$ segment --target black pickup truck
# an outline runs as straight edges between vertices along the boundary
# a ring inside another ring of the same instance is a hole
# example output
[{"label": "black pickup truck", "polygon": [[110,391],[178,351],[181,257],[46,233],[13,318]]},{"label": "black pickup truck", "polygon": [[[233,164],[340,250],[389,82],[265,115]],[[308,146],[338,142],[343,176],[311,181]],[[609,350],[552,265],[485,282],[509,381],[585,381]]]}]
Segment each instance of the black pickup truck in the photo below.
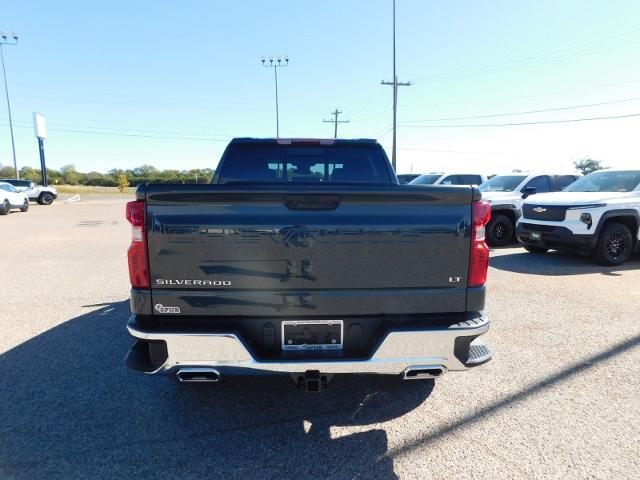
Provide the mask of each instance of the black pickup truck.
[{"label": "black pickup truck", "polygon": [[484,227],[491,213],[476,187],[399,185],[382,146],[373,140],[235,139],[226,148],[210,185],[142,185],[137,189],[136,200],[127,204],[127,218],[133,226],[132,242],[128,252],[132,312],[127,328],[136,341],[126,358],[129,367],[148,373],[169,373],[182,382],[216,382],[226,375],[289,374],[300,387],[314,392],[323,389],[334,373],[373,373],[402,375],[407,380],[439,377],[448,371],[465,370],[489,361],[492,353],[478,337],[488,331],[489,322],[483,312],[489,252],[484,240]]}]

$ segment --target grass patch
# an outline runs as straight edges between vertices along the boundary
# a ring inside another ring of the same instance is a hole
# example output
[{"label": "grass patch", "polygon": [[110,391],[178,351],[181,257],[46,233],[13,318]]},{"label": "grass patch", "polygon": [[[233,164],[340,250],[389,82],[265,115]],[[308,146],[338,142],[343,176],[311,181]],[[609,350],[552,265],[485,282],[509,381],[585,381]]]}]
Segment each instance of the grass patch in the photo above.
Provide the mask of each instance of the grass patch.
[{"label": "grass patch", "polygon": [[88,186],[80,185],[51,185],[57,189],[59,194],[81,194],[89,195],[93,194],[108,195],[123,195],[130,196],[135,193],[135,187],[126,187],[123,192],[120,192],[117,187]]}]

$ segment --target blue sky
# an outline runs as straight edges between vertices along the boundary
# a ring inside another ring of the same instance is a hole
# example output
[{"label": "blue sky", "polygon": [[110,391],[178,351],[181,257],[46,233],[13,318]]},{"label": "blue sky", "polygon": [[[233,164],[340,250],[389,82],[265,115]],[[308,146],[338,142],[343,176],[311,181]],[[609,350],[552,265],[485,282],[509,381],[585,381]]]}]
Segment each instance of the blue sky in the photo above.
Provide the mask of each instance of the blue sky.
[{"label": "blue sky", "polygon": [[[71,163],[83,171],[133,167],[147,163],[162,168],[214,167],[228,139],[234,136],[275,136],[273,73],[260,65],[260,57],[287,53],[292,62],[279,76],[281,136],[331,137],[333,126],[321,122],[338,106],[352,123],[340,126],[340,137],[378,137],[389,152],[391,141],[391,87],[380,86],[381,79],[391,80],[391,0],[257,1],[155,1],[91,2],[10,2],[4,6],[0,29],[20,34],[19,46],[4,48],[14,117],[19,165],[38,166],[37,147],[31,127],[31,112],[40,111],[48,121],[47,158],[52,168]],[[397,0],[397,48],[399,80],[415,82],[399,92],[398,172],[473,169],[492,174],[519,168],[572,170],[572,161],[588,155],[602,160],[610,166],[640,166],[640,117],[593,121],[493,127],[468,127],[472,125],[558,121],[640,113],[640,1],[590,0],[484,1]],[[0,164],[12,164],[5,104],[0,101]],[[503,115],[534,110],[553,110],[525,115]]]}]

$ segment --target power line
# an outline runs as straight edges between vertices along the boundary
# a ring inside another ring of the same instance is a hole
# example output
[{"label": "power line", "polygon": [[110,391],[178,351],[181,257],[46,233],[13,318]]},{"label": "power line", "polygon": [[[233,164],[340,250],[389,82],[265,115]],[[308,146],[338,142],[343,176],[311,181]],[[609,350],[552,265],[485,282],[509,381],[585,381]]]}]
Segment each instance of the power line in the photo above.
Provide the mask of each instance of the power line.
[{"label": "power line", "polygon": [[408,120],[402,122],[404,123],[415,123],[419,122],[442,121],[465,120],[498,117],[522,115],[547,112],[570,110],[574,109],[587,108],[620,103],[640,100],[640,96],[632,98],[595,103],[553,108],[534,110],[514,112],[495,114],[491,114],[470,116],[441,118],[435,118],[419,120]]},{"label": "power line", "polygon": [[517,126],[535,125],[544,124],[556,124],[591,121],[618,119],[636,117],[640,116],[640,113],[634,113],[634,114],[607,116],[560,120],[538,121],[511,123],[493,124],[481,124],[459,125],[404,125],[403,128],[475,128],[494,127]]},{"label": "power line", "polygon": [[338,124],[341,123],[350,123],[350,120],[338,120],[338,116],[343,113],[343,112],[337,109],[336,107],[335,111],[331,112],[331,115],[333,115],[333,120],[329,120],[323,119],[323,123],[333,123],[334,125],[334,138],[337,138],[337,134]]},{"label": "power line", "polygon": [[[423,79],[427,82],[438,79],[445,80],[476,73],[483,73],[494,70],[498,71],[508,69],[528,68],[569,59],[582,57],[632,45],[638,41],[636,37],[640,29],[635,29],[630,31],[559,49],[551,50],[540,54],[527,56],[504,61],[499,63],[463,69],[457,71],[431,76]],[[619,37],[631,36],[631,39],[623,39]],[[583,49],[590,46],[594,47],[590,49]]]},{"label": "power line", "polygon": [[[223,139],[210,137],[199,137],[179,136],[157,135],[119,133],[113,132],[103,132],[61,128],[47,126],[49,131],[55,131],[71,133],[85,134],[103,136],[101,135],[108,136],[134,137],[140,138],[162,139],[185,140],[204,141],[227,142],[233,137],[228,137],[227,139]],[[29,129],[33,127],[25,125],[17,125],[17,128],[22,128]],[[7,122],[2,122],[1,125],[7,125]]]}]

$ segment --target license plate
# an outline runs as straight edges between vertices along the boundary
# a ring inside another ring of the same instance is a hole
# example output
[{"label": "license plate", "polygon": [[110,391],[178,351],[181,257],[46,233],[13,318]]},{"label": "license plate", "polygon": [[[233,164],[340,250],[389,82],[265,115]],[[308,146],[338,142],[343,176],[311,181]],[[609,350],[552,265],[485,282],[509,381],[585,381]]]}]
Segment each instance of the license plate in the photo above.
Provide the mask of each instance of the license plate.
[{"label": "license plate", "polygon": [[541,234],[540,232],[531,232],[531,239],[534,240],[540,241],[542,239]]},{"label": "license plate", "polygon": [[285,351],[303,351],[326,350],[341,350],[343,347],[343,320],[295,320],[293,321],[282,321],[282,349]]}]

